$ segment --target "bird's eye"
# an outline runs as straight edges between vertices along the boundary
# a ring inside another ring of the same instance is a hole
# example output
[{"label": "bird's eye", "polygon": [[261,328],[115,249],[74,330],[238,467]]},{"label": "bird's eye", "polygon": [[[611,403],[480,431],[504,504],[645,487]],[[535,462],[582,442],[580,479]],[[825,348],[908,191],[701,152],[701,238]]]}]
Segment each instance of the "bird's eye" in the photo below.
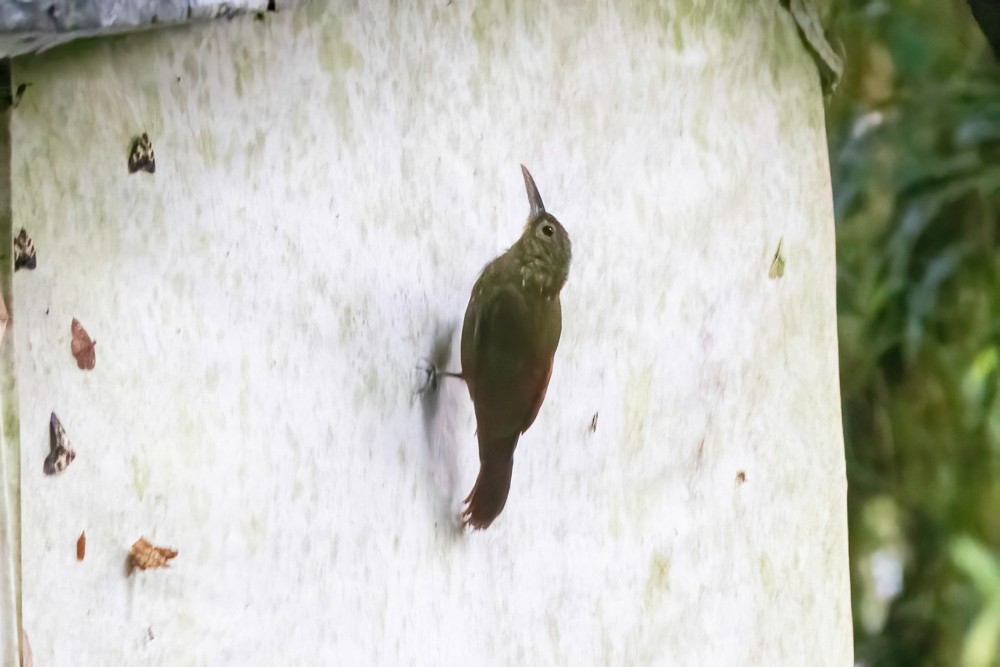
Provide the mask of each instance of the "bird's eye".
[{"label": "bird's eye", "polygon": [[552,225],[545,224],[542,228],[542,232],[545,236],[550,237],[554,235],[554,229]]}]

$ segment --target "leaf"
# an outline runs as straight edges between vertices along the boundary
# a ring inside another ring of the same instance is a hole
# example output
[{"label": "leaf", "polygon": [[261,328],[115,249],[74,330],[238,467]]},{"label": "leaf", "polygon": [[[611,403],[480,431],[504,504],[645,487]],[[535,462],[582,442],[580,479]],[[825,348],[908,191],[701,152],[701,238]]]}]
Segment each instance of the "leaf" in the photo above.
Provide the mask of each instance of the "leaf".
[{"label": "leaf", "polygon": [[990,604],[978,615],[967,632],[963,644],[961,663],[962,667],[990,667],[995,664],[995,659],[1000,641],[1000,597],[994,597]]},{"label": "leaf", "polygon": [[952,275],[963,258],[970,253],[970,249],[964,242],[952,246],[930,262],[921,280],[910,291],[908,298],[908,310],[906,328],[906,337],[910,352],[915,352],[919,347],[922,339],[924,322],[934,310],[942,284]]},{"label": "leaf", "polygon": [[962,382],[962,387],[966,400],[972,403],[979,404],[983,399],[987,385],[987,381],[993,377],[998,365],[998,349],[994,345],[979,352],[966,372]]},{"label": "leaf", "polygon": [[1000,593],[1000,560],[988,549],[979,542],[967,536],[961,536],[953,540],[950,547],[950,553],[953,563],[968,576],[977,590],[984,598]]}]

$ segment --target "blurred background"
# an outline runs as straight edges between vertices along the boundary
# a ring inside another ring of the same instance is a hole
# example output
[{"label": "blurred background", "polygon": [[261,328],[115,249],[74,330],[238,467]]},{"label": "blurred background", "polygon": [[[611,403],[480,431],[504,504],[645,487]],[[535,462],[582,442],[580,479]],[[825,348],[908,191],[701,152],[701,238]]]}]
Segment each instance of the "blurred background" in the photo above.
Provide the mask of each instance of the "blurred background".
[{"label": "blurred background", "polygon": [[[834,33],[843,41],[848,60],[843,80],[827,111],[837,228],[840,355],[847,466],[856,661],[867,666],[939,665],[1000,666],[1000,320],[1000,66],[965,0],[842,0],[833,19]],[[971,1],[988,33],[992,10],[1000,20],[1000,0]]]}]

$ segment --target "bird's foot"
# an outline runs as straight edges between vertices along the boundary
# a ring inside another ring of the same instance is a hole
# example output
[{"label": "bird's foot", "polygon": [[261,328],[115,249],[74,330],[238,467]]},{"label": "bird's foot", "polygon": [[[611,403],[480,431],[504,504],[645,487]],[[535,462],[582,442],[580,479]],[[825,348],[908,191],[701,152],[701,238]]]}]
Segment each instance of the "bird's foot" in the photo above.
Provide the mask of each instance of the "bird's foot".
[{"label": "bird's foot", "polygon": [[440,373],[435,365],[431,362],[427,360],[422,360],[416,367],[418,375],[418,386],[416,392],[419,396],[428,392],[432,393],[436,391],[438,386]]},{"label": "bird's foot", "polygon": [[460,379],[464,379],[461,373],[457,373],[442,371],[437,368],[435,364],[427,360],[421,360],[417,367],[417,371],[421,374],[422,378],[416,393],[422,395],[428,392],[432,393],[436,391],[441,377],[452,377]]}]

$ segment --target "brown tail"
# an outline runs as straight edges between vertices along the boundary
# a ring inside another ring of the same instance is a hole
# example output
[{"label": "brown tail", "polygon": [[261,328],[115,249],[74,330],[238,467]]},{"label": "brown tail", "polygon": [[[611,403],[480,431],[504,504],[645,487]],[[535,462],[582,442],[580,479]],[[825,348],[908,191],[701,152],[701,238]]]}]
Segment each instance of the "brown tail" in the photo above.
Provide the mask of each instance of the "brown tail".
[{"label": "brown tail", "polygon": [[462,513],[463,524],[478,530],[487,528],[502,511],[507,499],[511,481],[513,460],[513,446],[508,453],[481,459],[481,467],[474,487],[464,502],[469,504]]}]

